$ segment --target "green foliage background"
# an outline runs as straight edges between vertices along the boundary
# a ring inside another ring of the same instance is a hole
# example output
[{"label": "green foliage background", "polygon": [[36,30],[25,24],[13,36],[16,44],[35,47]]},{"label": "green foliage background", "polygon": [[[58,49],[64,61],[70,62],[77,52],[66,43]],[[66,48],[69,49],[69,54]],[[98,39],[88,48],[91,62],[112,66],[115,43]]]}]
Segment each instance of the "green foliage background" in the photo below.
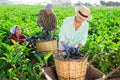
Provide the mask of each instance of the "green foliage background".
[{"label": "green foliage background", "polygon": [[[38,55],[36,51],[33,52],[33,54],[38,61],[38,62],[33,65],[30,59],[24,57],[24,56],[29,55],[30,51],[31,48],[28,48],[26,47],[27,43],[26,43],[23,45],[17,45],[17,43],[13,46],[9,46],[9,37],[11,34],[9,31],[12,26],[16,25],[16,24],[21,26],[22,30],[22,33],[26,35],[27,37],[35,35],[40,36],[41,29],[38,27],[37,26],[37,21],[39,10],[44,8],[44,6],[24,5],[0,5],[0,66],[0,75],[1,77],[0,78],[6,80],[20,80],[27,80],[25,79],[32,80],[36,79],[34,80],[40,79],[42,74],[41,69],[44,63],[51,55],[46,55],[46,58],[42,59],[39,54]],[[105,73],[107,73],[111,71],[115,68],[120,65],[120,13],[120,9],[118,8],[90,7],[92,16],[93,17],[91,21],[89,21],[89,36],[86,44],[81,50],[89,55],[89,60],[92,59],[95,54],[104,53],[106,53],[98,57],[97,58],[93,63],[94,66],[100,70]],[[57,6],[53,8],[56,15],[58,23],[58,28],[56,32],[54,34],[55,37],[59,37],[58,36],[60,29],[61,26],[63,22],[66,17],[73,16],[76,14],[74,8],[72,7],[63,7]],[[35,67],[39,68],[39,71],[36,71]]]}]

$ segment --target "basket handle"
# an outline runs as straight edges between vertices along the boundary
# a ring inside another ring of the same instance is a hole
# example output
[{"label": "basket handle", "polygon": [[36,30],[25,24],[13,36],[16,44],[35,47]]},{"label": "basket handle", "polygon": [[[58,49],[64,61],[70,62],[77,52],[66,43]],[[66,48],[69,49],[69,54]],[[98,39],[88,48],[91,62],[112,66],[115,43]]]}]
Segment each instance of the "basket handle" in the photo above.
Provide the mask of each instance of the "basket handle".
[{"label": "basket handle", "polygon": [[88,56],[88,54],[85,54],[85,55],[82,60],[85,60]]},{"label": "basket handle", "polygon": [[102,53],[95,54],[91,60],[90,59],[89,64],[92,64],[93,61],[101,55],[105,54],[107,52],[100,52]]},{"label": "basket handle", "polygon": [[120,69],[120,66],[118,66],[118,67],[105,76],[104,76],[101,78],[95,80],[105,80],[109,78],[109,76],[110,76],[114,73],[119,69]]},{"label": "basket handle", "polygon": [[53,52],[53,54],[57,54],[58,50],[59,49],[55,49]]}]

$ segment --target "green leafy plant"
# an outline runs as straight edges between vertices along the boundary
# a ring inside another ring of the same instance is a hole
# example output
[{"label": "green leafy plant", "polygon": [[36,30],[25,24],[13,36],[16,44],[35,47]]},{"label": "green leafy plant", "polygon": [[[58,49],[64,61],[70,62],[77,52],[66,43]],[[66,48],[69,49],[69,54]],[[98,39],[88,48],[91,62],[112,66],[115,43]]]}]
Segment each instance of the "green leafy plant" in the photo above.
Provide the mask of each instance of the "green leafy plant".
[{"label": "green leafy plant", "polygon": [[[20,25],[22,29],[22,33],[26,35],[27,37],[34,36],[34,35],[40,37],[41,33],[41,29],[37,25],[38,14],[40,9],[44,8],[44,6],[32,5],[31,6],[27,5],[0,5],[0,66],[0,79],[9,80],[37,80],[41,78],[42,74],[42,73],[41,69],[47,60],[52,54],[47,54],[42,58],[38,53],[36,50],[36,46],[34,44],[33,46],[28,48],[26,42],[22,45],[18,45],[18,44],[14,42],[16,44],[13,46],[9,46],[9,39],[10,35],[11,35],[9,31],[12,26],[17,25],[15,24]],[[120,9],[118,8],[106,8],[94,7],[90,7],[92,16],[93,18],[89,23],[89,35],[87,41],[85,45],[81,50],[83,52],[87,53],[89,56],[89,60],[91,60],[95,54],[104,53],[106,53],[96,58],[94,62],[92,64],[97,68],[102,71],[102,72],[107,73],[111,71],[119,65],[120,65],[120,17],[119,19],[120,13]],[[57,30],[53,35],[53,37],[58,37],[61,25],[66,17],[73,16],[75,15],[75,12],[74,7],[65,7],[57,6],[53,8],[56,15],[58,24]],[[32,60],[36,59],[35,63],[33,65]]]}]

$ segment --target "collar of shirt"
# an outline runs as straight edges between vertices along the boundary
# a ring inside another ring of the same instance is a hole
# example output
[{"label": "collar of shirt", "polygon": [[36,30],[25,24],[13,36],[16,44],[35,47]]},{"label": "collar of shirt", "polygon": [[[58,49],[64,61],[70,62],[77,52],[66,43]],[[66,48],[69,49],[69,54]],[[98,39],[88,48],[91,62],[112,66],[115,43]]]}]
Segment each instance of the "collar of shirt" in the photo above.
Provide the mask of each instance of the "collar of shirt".
[{"label": "collar of shirt", "polygon": [[84,26],[81,26],[85,23],[84,22],[81,24],[77,30],[75,30],[74,21],[75,15],[73,18],[72,16],[72,20],[71,23],[72,21],[71,25],[72,23],[72,28],[74,31],[75,32],[81,31],[79,30]]}]

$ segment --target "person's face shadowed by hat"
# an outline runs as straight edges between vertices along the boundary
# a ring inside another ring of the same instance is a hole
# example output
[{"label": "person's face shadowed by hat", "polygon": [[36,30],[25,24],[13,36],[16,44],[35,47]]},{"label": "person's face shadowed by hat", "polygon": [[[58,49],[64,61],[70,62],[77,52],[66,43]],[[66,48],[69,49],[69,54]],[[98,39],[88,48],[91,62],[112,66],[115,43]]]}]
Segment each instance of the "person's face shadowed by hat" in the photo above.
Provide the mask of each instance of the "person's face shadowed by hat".
[{"label": "person's face shadowed by hat", "polygon": [[46,9],[47,16],[48,14],[49,16],[52,12],[52,10],[48,9]]},{"label": "person's face shadowed by hat", "polygon": [[76,18],[76,22],[81,23],[85,20],[86,19],[84,19],[81,17],[77,15]]},{"label": "person's face shadowed by hat", "polygon": [[46,8],[45,8],[47,15],[50,15],[52,12],[53,7],[52,4],[47,4]]}]

